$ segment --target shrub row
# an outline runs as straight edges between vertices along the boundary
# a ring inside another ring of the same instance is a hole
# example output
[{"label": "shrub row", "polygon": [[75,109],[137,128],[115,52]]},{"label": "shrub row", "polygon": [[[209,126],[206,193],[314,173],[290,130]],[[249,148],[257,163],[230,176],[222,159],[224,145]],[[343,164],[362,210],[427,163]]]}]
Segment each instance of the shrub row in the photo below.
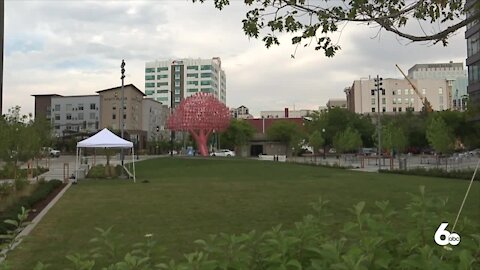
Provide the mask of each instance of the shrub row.
[{"label": "shrub row", "polygon": [[[15,177],[14,172],[14,168],[11,166],[5,166],[4,170],[0,170],[0,179],[12,179]],[[39,167],[37,168],[33,168],[33,178],[50,170],[48,168],[40,167]],[[17,177],[20,178],[26,178],[27,176],[27,169],[18,169],[17,172]]]},{"label": "shrub row", "polygon": [[[23,207],[27,209],[31,209],[36,203],[41,201],[47,197],[51,192],[57,188],[62,185],[62,181],[58,180],[52,180],[47,182],[40,182],[35,190],[31,195],[27,196],[23,196],[19,198],[17,202],[10,207],[4,211],[0,213],[0,220],[12,219],[17,220],[17,214],[21,212],[21,208]],[[6,230],[10,228],[8,224],[0,223],[0,234],[6,233]]]},{"label": "shrub row", "polygon": [[437,168],[426,169],[424,168],[415,168],[417,169],[403,170],[381,170],[380,173],[387,173],[407,175],[413,175],[424,176],[437,177],[448,178],[461,179],[470,180],[474,172],[473,170],[455,170],[447,171],[443,169]]},{"label": "shrub row", "polygon": [[121,166],[119,165],[115,166],[115,167],[110,165],[108,166],[101,164],[102,165],[97,165],[91,168],[87,174],[87,178],[101,179],[113,177],[114,178],[119,176],[121,172]]}]

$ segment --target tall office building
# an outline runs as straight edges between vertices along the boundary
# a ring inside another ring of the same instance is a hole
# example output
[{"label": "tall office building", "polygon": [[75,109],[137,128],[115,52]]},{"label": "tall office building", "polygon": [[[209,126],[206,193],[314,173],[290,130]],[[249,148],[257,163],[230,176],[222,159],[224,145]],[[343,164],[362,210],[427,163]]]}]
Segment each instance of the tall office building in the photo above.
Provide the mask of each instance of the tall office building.
[{"label": "tall office building", "polygon": [[185,98],[199,92],[210,93],[214,95],[221,103],[226,103],[226,78],[225,73],[221,66],[221,61],[219,57],[215,57],[211,59],[190,59],[166,60],[147,62],[145,68],[145,94],[149,97],[166,105],[175,107]]},{"label": "tall office building", "polygon": [[[468,88],[467,86],[470,101],[476,108],[480,107],[480,26],[479,19],[477,19],[467,25],[466,28],[465,37],[467,41],[467,56],[466,63],[468,67]],[[474,0],[467,0],[465,6],[465,10],[467,10],[467,18],[470,18],[474,16],[478,17],[480,12],[479,7],[478,1]],[[477,121],[480,121],[480,113],[478,113],[474,119]]]}]

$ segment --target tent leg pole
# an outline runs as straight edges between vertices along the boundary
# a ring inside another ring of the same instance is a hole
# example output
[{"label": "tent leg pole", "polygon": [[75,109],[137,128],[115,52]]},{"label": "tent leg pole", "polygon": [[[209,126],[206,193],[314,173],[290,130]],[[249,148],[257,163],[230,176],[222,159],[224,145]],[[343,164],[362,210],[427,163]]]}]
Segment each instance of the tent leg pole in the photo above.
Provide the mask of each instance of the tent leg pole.
[{"label": "tent leg pole", "polygon": [[135,156],[134,149],[132,146],[132,159],[133,169],[133,173],[134,183],[136,183],[136,179],[135,168]]}]

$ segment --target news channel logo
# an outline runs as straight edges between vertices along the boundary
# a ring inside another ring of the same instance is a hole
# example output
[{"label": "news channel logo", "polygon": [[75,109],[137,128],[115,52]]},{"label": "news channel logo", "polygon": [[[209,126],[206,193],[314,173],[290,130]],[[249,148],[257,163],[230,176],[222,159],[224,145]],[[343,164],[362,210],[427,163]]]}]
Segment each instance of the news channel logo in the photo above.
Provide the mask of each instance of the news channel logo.
[{"label": "news channel logo", "polygon": [[459,244],[461,240],[460,236],[456,233],[450,233],[450,232],[446,230],[448,223],[446,222],[442,222],[436,231],[434,236],[434,240],[438,245],[442,246],[446,246],[449,244],[453,246],[455,246]]}]

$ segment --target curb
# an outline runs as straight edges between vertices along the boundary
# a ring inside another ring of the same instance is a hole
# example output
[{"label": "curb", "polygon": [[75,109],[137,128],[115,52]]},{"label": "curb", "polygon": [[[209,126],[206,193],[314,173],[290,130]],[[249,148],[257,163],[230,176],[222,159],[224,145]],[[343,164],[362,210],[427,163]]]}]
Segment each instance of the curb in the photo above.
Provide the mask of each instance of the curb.
[{"label": "curb", "polygon": [[[14,241],[14,243],[9,251],[14,250],[22,241],[24,237],[28,235],[48,212],[63,195],[67,190],[71,187],[72,183],[68,183],[57,195],[35,218],[19,233]],[[5,252],[6,251],[2,251],[1,253]]]}]

